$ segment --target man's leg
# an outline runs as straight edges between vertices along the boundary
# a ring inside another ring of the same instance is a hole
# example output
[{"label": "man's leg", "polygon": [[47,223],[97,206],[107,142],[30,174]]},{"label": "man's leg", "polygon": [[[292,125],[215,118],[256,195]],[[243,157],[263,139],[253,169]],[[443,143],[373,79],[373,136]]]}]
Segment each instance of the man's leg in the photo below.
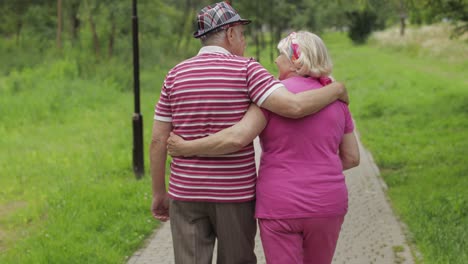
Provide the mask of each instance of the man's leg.
[{"label": "man's leg", "polygon": [[253,264],[257,263],[256,257],[254,252],[256,229],[256,222],[254,215],[255,204],[253,200],[252,202],[236,203],[215,203],[215,209],[212,213],[212,220],[218,240],[217,263],[220,264]]},{"label": "man's leg", "polygon": [[170,218],[175,260],[175,264],[211,264],[215,239],[215,235],[208,215],[211,206],[209,203],[197,202],[186,202],[171,200],[170,205]]},{"label": "man's leg", "polygon": [[267,264],[295,264],[302,263],[303,257],[303,253],[302,244],[303,240],[302,231],[302,226],[298,220],[294,219],[259,219],[260,234]]}]

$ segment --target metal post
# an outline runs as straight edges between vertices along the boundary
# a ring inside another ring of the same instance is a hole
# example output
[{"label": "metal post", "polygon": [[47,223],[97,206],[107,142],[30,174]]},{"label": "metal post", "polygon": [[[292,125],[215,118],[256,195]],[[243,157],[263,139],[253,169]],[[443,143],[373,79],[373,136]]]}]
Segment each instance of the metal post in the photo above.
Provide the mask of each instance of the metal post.
[{"label": "metal post", "polygon": [[132,16],[133,48],[134,77],[134,111],[132,119],[133,123],[133,168],[136,178],[139,179],[143,176],[144,172],[144,165],[143,142],[143,123],[142,116],[140,112],[140,91],[139,68],[139,53],[138,30],[137,3],[137,0],[133,0]]}]

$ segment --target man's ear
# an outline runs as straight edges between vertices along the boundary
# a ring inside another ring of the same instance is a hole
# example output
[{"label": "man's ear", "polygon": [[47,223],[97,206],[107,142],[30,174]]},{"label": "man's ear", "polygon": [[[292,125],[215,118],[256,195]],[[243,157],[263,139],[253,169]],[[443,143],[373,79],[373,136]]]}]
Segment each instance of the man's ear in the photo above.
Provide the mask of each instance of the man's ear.
[{"label": "man's ear", "polygon": [[229,27],[226,32],[226,36],[229,44],[230,44],[234,41],[235,37],[234,27]]}]

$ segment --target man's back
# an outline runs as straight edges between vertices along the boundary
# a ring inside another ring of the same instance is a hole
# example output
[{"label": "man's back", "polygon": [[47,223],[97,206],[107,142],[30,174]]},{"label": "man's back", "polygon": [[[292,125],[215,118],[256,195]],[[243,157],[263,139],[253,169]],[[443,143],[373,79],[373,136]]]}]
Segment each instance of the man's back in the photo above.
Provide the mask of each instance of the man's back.
[{"label": "man's back", "polygon": [[[200,54],[179,64],[168,73],[162,91],[160,101],[157,107],[155,119],[172,122],[173,132],[188,140],[204,137],[231,126],[239,121],[247,110],[251,102],[259,104],[265,99],[274,86],[280,85],[261,65],[251,59],[232,55],[218,47],[211,46],[202,48]],[[249,144],[238,152],[215,157],[194,157],[190,158],[174,157],[171,166],[171,175],[169,189],[169,195],[175,200],[229,202],[251,201],[255,195],[255,187],[256,175],[253,144]]]},{"label": "man's back", "polygon": [[187,140],[191,140],[212,134],[230,126],[238,122],[245,113],[250,103],[245,77],[246,71],[247,59],[231,55],[216,53],[205,53],[182,62],[169,72],[165,82],[165,88],[168,93],[171,107],[172,117],[173,132],[181,136]]}]

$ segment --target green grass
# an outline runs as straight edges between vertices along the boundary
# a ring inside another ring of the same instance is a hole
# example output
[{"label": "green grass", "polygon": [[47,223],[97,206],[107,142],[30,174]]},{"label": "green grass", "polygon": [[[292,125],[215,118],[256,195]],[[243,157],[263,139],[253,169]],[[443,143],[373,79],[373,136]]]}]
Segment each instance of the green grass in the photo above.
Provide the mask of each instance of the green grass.
[{"label": "green grass", "polygon": [[[423,255],[422,259],[417,258],[417,263],[436,264],[468,264],[468,165],[466,161],[468,154],[468,76],[468,57],[447,56],[447,61],[439,54],[435,56],[427,56],[428,52],[413,53],[413,46],[396,50],[392,47],[385,48],[382,43],[378,45],[355,46],[342,34],[330,33],[323,37],[335,65],[333,75],[336,79],[345,83],[351,98],[350,106],[364,145],[371,151],[381,171],[381,175],[389,187],[387,192],[396,213],[409,228],[408,239]],[[275,65],[268,59],[268,52],[264,52],[261,61],[272,72],[277,73]],[[255,54],[251,46],[249,56]]]},{"label": "green grass", "polygon": [[424,255],[424,263],[468,263],[468,241],[468,165],[466,161],[468,154],[468,77],[468,60],[461,58],[456,62],[427,57],[411,56],[411,52],[387,50],[380,47],[368,46],[355,47],[340,35],[328,35],[325,41],[329,48],[335,64],[335,77],[346,83],[352,100],[351,109],[364,143],[371,151],[377,162],[385,181],[389,187],[388,194],[397,213],[408,226],[411,232],[410,239]]},{"label": "green grass", "polygon": [[[150,215],[151,190],[148,172],[144,180],[136,181],[131,168],[133,94],[122,86],[121,76],[112,75],[91,79],[79,78],[77,66],[73,61],[59,60],[30,69],[25,69],[0,78],[0,186],[0,251],[0,263],[120,263],[134,252],[157,225]],[[142,83],[154,82],[158,85],[146,87],[142,95],[142,106],[145,128],[145,156],[148,169],[148,145],[152,120],[153,105],[158,96],[159,86],[164,76],[143,74]],[[128,70],[130,80],[132,71]]]},{"label": "green grass", "polygon": [[[84,57],[77,60],[71,58],[43,60],[34,59],[35,66],[31,68],[23,65],[12,71],[6,66],[1,68],[0,88],[0,263],[121,263],[137,249],[157,224],[152,218],[149,210],[151,198],[149,173],[140,181],[135,181],[131,166],[133,97],[131,91],[131,65],[124,65],[114,62],[96,66],[85,64],[88,60]],[[389,187],[388,194],[397,213],[410,229],[409,239],[422,253],[425,264],[453,263],[459,264],[468,262],[467,241],[468,233],[468,198],[467,157],[468,101],[467,79],[468,59],[448,62],[438,58],[417,56],[410,50],[368,46],[354,47],[343,35],[329,34],[325,38],[335,64],[334,77],[346,83],[352,100],[351,108],[364,143],[372,152]],[[163,65],[152,68],[145,68],[141,76],[142,90],[142,107],[145,130],[145,162],[148,169],[147,148],[151,130],[153,108],[163,79],[167,70]],[[275,73],[274,65],[267,58],[270,50],[265,50],[261,61]]]}]

